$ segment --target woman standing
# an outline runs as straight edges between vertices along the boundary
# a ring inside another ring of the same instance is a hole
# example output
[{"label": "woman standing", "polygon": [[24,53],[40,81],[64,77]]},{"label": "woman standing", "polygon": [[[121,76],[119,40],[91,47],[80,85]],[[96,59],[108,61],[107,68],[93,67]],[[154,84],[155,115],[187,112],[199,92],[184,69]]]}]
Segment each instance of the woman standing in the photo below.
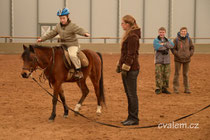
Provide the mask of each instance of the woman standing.
[{"label": "woman standing", "polygon": [[140,29],[136,23],[136,21],[132,16],[128,15],[127,15],[122,18],[122,21],[121,25],[124,31],[125,31],[121,42],[121,55],[118,66],[116,71],[119,73],[121,72],[124,89],[126,93],[128,102],[128,116],[126,120],[122,122],[121,123],[126,126],[133,125],[137,125],[139,124],[138,113],[138,107],[137,86],[137,77],[139,73],[140,66],[138,61],[139,51],[138,53],[140,45],[139,44],[139,40],[141,37],[141,33]]},{"label": "woman standing", "polygon": [[59,10],[58,9],[57,16],[59,16],[60,21],[61,22],[56,25],[55,29],[52,30],[46,35],[37,40],[37,42],[41,42],[52,38],[59,34],[60,38],[59,37],[59,42],[64,43],[68,46],[68,51],[70,58],[76,69],[75,78],[79,78],[79,79],[83,77],[83,75],[81,71],[81,64],[80,60],[77,55],[79,49],[79,45],[78,40],[76,36],[76,34],[83,36],[89,37],[90,35],[88,32],[81,28],[76,25],[77,24],[72,23],[70,19],[69,20],[69,15],[70,13],[68,8],[63,8],[65,9]]}]

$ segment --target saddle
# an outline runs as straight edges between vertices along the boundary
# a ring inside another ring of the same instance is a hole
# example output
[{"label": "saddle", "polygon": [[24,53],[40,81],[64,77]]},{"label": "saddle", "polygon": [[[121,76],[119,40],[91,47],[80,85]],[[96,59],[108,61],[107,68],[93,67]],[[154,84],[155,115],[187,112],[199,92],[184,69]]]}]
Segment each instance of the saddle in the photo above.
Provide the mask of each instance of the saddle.
[{"label": "saddle", "polygon": [[[68,52],[67,47],[64,47],[62,46],[64,54],[63,57],[65,66],[69,71],[68,75],[67,80],[70,80],[71,79],[75,72],[75,68],[70,59],[69,53]],[[80,59],[81,63],[81,67],[83,68],[88,66],[89,65],[89,61],[83,51],[79,51],[78,54],[78,58]]]}]

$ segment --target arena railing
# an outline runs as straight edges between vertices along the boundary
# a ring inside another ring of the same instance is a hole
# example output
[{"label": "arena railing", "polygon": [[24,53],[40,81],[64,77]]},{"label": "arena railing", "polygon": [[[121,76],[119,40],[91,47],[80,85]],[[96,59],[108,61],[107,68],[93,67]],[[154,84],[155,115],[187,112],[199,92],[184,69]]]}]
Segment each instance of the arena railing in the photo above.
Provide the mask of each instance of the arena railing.
[{"label": "arena railing", "polygon": [[[13,39],[37,39],[40,37],[31,37],[15,36],[16,37],[12,36],[0,36],[0,40],[2,38],[5,40],[4,43],[12,42]],[[86,39],[95,40],[93,39],[100,40],[104,40],[104,44],[108,43],[107,42],[107,40],[116,39],[116,40],[120,40],[122,38],[118,37],[78,37],[78,39]],[[205,39],[210,40],[210,37],[192,37],[190,38],[194,40],[197,39],[195,40],[201,39]],[[145,38],[141,38],[141,40],[151,40],[156,38],[153,37],[143,37]],[[51,43],[53,40],[57,40],[59,38],[55,38],[51,39]],[[174,37],[170,37],[170,39],[174,39]]]}]

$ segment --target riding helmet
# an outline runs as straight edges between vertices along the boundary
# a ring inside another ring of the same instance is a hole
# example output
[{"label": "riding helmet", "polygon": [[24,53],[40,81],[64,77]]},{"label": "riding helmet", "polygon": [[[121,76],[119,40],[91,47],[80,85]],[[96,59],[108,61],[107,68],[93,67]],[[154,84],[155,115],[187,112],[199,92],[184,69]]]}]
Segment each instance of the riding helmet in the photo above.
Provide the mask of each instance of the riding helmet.
[{"label": "riding helmet", "polygon": [[69,15],[70,13],[68,8],[63,8],[65,9],[59,9],[57,12],[57,16],[60,16]]}]

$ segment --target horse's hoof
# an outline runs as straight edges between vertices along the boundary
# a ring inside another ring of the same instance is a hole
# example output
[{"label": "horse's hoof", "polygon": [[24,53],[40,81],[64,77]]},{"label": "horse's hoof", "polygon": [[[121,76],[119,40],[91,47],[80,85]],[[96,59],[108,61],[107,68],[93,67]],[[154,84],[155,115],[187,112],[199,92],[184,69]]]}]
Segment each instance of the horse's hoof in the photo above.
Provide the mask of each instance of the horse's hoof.
[{"label": "horse's hoof", "polygon": [[49,119],[50,122],[53,122],[56,116],[56,114],[52,114]]},{"label": "horse's hoof", "polygon": [[97,106],[97,109],[96,114],[99,115],[101,114],[101,106]]},{"label": "horse's hoof", "polygon": [[100,116],[101,114],[101,112],[96,112],[97,116]]},{"label": "horse's hoof", "polygon": [[75,117],[76,115],[77,117],[79,112],[75,111],[74,113]]},{"label": "horse's hoof", "polygon": [[63,117],[66,118],[68,117],[68,111],[67,109],[64,113]]},{"label": "horse's hoof", "polygon": [[79,111],[81,107],[81,104],[76,104],[74,111],[76,112],[80,112]]},{"label": "horse's hoof", "polygon": [[50,123],[54,122],[54,119],[49,119],[48,122]]}]

